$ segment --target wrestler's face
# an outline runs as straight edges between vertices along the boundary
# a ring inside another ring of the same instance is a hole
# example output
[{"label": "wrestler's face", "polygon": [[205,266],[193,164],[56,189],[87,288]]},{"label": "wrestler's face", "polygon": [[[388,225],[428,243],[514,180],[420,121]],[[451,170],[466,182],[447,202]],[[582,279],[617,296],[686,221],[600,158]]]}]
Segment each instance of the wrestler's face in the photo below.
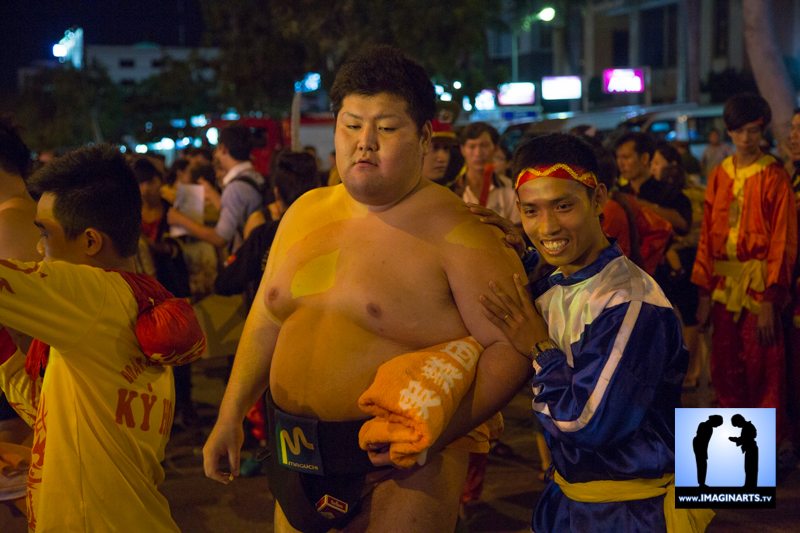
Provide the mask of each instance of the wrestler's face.
[{"label": "wrestler's face", "polygon": [[81,236],[74,239],[67,238],[63,227],[56,217],[53,211],[56,195],[46,192],[41,197],[37,205],[37,212],[34,224],[40,229],[40,238],[37,244],[37,250],[43,257],[45,261],[61,260],[77,264],[86,264],[86,258]]},{"label": "wrestler's face", "polygon": [[602,231],[599,219],[606,196],[606,188],[600,183],[593,193],[577,181],[557,178],[544,177],[525,182],[518,190],[518,199],[523,228],[542,258],[548,263],[557,267],[567,276],[572,274],[596,260],[600,252],[609,244]]},{"label": "wrestler's face", "polygon": [[451,145],[447,142],[438,141],[433,139],[431,150],[425,156],[423,162],[423,169],[422,173],[423,177],[432,181],[437,181],[443,178],[448,166],[451,157],[450,150]]},{"label": "wrestler's face", "polygon": [[789,148],[790,146],[790,153],[792,160],[796,162],[800,161],[800,112],[793,115],[791,122],[790,137]]},{"label": "wrestler's face", "polygon": [[336,163],[344,185],[350,195],[358,202],[374,208],[388,207],[400,201],[420,183],[423,158],[430,146],[431,130],[430,123],[425,123],[421,132],[407,110],[407,104],[403,98],[387,93],[379,93],[371,96],[352,94],[345,97],[336,119],[335,136]]}]

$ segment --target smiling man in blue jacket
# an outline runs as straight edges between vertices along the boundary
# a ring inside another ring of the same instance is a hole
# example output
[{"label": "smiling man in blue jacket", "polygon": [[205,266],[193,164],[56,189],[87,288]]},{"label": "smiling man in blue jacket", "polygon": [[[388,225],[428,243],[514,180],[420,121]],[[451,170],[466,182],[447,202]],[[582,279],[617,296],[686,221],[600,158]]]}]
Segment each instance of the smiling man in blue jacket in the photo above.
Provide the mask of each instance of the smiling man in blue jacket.
[{"label": "smiling man in blue jacket", "polygon": [[517,294],[505,294],[492,284],[490,294],[481,298],[488,316],[506,334],[520,352],[528,354],[533,366],[534,411],[543,425],[554,465],[553,480],[546,485],[533,517],[532,528],[535,532],[588,531],[702,531],[711,518],[710,511],[674,509],[674,409],[680,405],[681,386],[688,360],[679,321],[666,297],[653,279],[622,254],[621,249],[604,236],[599,219],[608,192],[597,179],[597,161],[591,148],[578,138],[561,133],[535,138],[518,148],[514,160],[514,172],[523,228],[534,246],[538,258],[556,269],[553,273],[533,283],[532,300],[519,277],[515,278]]}]

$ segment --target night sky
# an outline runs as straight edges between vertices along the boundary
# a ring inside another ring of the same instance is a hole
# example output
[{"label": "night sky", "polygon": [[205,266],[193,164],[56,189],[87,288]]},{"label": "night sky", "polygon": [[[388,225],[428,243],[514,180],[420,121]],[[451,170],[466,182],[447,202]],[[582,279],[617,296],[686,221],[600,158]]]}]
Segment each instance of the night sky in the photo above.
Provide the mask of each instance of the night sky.
[{"label": "night sky", "polygon": [[83,27],[85,44],[131,44],[148,41],[163,45],[179,45],[179,20],[183,20],[185,31],[185,45],[190,46],[202,45],[204,28],[199,0],[99,0],[85,1],[63,0],[0,0],[0,81],[0,89],[13,90],[16,85],[16,69],[38,59],[52,59],[52,46],[62,37],[65,30],[72,26]]}]

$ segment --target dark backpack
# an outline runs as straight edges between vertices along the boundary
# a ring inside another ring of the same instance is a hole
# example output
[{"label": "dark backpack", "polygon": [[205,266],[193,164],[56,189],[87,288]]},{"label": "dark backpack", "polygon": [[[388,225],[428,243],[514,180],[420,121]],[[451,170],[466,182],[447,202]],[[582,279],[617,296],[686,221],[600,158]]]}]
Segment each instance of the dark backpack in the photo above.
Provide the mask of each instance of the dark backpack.
[{"label": "dark backpack", "polygon": [[267,189],[267,184],[265,178],[262,183],[259,184],[252,175],[242,173],[235,177],[231,182],[231,183],[239,181],[243,182],[249,185],[256,190],[259,194],[261,198],[262,202],[262,206],[266,205]]}]

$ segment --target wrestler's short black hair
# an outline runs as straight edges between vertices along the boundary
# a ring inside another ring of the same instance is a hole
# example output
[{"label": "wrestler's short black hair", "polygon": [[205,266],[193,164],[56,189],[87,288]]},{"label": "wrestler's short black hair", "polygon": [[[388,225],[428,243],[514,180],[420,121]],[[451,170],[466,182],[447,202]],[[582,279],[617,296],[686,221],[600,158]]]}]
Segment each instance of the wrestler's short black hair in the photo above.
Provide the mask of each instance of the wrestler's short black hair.
[{"label": "wrestler's short black hair", "polygon": [[364,96],[372,96],[382,93],[388,93],[403,99],[406,103],[408,113],[412,118],[420,131],[426,122],[433,119],[436,111],[434,87],[427,73],[421,65],[409,58],[396,48],[386,45],[372,47],[344,63],[339,70],[330,91],[331,108],[336,118],[346,96],[353,94]]},{"label": "wrestler's short black hair", "polygon": [[233,159],[240,161],[248,161],[250,158],[250,153],[253,147],[253,142],[250,129],[244,126],[238,125],[231,125],[221,130],[219,134],[218,144],[223,145],[228,151]]},{"label": "wrestler's short black hair", "polygon": [[132,170],[116,146],[109,145],[98,145],[81,148],[70,152],[48,164],[32,175],[27,184],[32,196],[38,200],[44,193],[52,193],[55,197],[53,211],[56,218],[63,228],[67,239],[74,239],[88,228],[93,228],[109,236],[116,251],[123,257],[131,257],[136,253],[141,224],[142,201],[137,181]]},{"label": "wrestler's short black hair", "polygon": [[[521,144],[515,151],[512,166],[514,180],[521,171],[529,167],[562,163],[583,168],[598,175],[598,163],[593,148],[585,141],[575,136],[564,133],[553,133],[544,135],[533,137]],[[591,189],[586,186],[587,192],[591,193]]]},{"label": "wrestler's short black hair", "polygon": [[459,144],[463,146],[468,140],[476,139],[484,133],[488,133],[494,146],[498,144],[500,136],[496,128],[485,122],[478,121],[476,122],[471,122],[462,128],[459,135]]},{"label": "wrestler's short black hair", "polygon": [[614,144],[614,150],[619,149],[622,145],[632,141],[634,144],[634,149],[637,154],[642,155],[646,153],[652,157],[655,149],[655,142],[653,138],[650,134],[643,132],[627,132],[618,138]]},{"label": "wrestler's short black hair", "polygon": [[31,152],[20,136],[17,128],[12,121],[10,117],[4,116],[0,116],[0,168],[10,174],[18,175],[24,179],[27,178],[31,168]]},{"label": "wrestler's short black hair", "polygon": [[734,131],[749,123],[762,120],[762,131],[771,123],[771,109],[765,98],[753,93],[739,93],[729,98],[726,102],[723,109],[723,117],[726,127],[729,131]]}]

